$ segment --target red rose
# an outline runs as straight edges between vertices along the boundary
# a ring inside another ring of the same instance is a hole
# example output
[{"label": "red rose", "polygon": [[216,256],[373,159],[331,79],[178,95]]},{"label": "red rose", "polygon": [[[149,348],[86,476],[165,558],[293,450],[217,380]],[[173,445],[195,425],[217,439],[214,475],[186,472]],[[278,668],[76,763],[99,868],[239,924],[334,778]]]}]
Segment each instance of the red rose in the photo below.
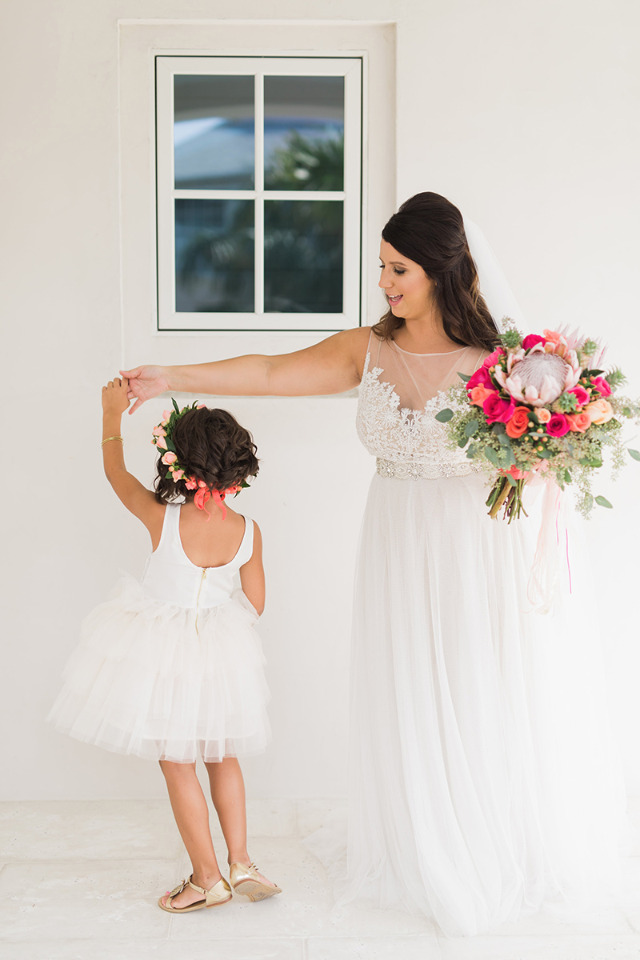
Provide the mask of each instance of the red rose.
[{"label": "red rose", "polygon": [[597,376],[599,377],[591,378],[591,382],[595,389],[600,393],[601,397],[607,397],[611,395],[611,388],[609,384],[605,378],[601,376]]},{"label": "red rose", "polygon": [[551,417],[546,426],[547,434],[554,437],[561,437],[570,431],[570,424],[566,416],[560,413],[554,413]]},{"label": "red rose", "polygon": [[546,343],[546,338],[542,336],[538,335],[530,334],[523,339],[522,346],[524,350],[528,350],[540,343],[542,344]]},{"label": "red rose", "polygon": [[489,423],[493,423],[498,421],[506,423],[511,417],[516,407],[515,401],[511,398],[508,401],[501,398],[496,391],[491,396],[486,399],[483,405],[483,411]]}]

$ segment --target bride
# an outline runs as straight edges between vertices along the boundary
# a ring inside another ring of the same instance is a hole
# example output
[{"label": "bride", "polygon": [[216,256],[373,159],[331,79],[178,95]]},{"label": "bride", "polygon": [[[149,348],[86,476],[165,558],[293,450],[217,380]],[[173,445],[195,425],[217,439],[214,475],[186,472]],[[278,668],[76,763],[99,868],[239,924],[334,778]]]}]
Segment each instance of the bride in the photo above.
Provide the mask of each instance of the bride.
[{"label": "bride", "polygon": [[357,430],[367,450],[376,457],[376,470],[366,506],[356,579],[351,684],[349,837],[343,898],[366,897],[381,905],[401,904],[434,919],[449,935],[479,933],[550,901],[583,903],[615,879],[622,793],[611,751],[598,648],[591,622],[592,607],[576,590],[550,615],[542,616],[528,609],[525,591],[537,533],[530,521],[506,523],[486,517],[484,481],[461,451],[451,451],[435,414],[443,404],[442,392],[476,369],[498,343],[498,331],[479,286],[459,209],[438,194],[422,193],[405,202],[382,230],[380,283],[389,307],[375,327],[343,331],[303,351],[279,356],[250,356],[189,366],[139,367],[125,371],[134,407],[164,391],[238,395],[294,396],[343,392],[360,385]]}]

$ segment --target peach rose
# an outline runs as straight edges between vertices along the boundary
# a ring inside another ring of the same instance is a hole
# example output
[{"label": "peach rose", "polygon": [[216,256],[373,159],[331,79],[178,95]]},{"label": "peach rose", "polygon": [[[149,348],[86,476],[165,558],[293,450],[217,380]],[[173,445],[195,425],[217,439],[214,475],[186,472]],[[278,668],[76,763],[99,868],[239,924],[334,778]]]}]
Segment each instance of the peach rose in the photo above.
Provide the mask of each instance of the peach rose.
[{"label": "peach rose", "polygon": [[551,418],[551,412],[547,408],[541,407],[543,408],[539,408],[535,411],[539,421],[542,424],[548,423]]},{"label": "peach rose", "polygon": [[163,455],[162,459],[162,463],[169,465],[173,464],[177,460],[177,456],[175,452],[169,451]]},{"label": "peach rose", "polygon": [[587,414],[590,418],[591,422],[597,425],[604,424],[613,418],[614,412],[610,402],[602,398],[589,403],[585,408],[583,412]]},{"label": "peach rose", "polygon": [[591,424],[591,419],[589,415],[583,411],[579,413],[571,414],[567,414],[567,418],[569,422],[570,431],[575,432],[580,432],[582,433],[587,431]]},{"label": "peach rose", "polygon": [[489,390],[483,385],[479,384],[471,389],[469,396],[472,404],[482,407],[485,400],[495,391]]},{"label": "peach rose", "polygon": [[526,433],[529,427],[529,408],[522,406],[517,406],[513,412],[512,416],[506,424],[506,434],[511,438],[517,438]]}]

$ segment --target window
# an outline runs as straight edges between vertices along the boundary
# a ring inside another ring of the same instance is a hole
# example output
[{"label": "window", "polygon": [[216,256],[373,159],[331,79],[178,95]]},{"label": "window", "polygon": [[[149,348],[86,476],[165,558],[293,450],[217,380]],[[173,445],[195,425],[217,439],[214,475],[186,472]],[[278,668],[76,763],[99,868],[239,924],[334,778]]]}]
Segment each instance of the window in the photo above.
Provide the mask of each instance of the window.
[{"label": "window", "polygon": [[360,324],[362,167],[362,57],[264,57],[156,56],[156,124],[158,331],[250,330],[333,331]]}]

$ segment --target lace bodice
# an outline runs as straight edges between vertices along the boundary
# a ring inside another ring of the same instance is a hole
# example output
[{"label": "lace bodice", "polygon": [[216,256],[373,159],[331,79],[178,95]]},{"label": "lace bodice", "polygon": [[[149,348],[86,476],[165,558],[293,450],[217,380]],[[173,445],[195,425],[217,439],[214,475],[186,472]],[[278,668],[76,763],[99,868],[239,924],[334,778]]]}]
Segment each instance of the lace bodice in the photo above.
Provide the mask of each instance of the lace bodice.
[{"label": "lace bodice", "polygon": [[[446,392],[450,386],[459,383],[458,372],[471,373],[480,363],[483,355],[479,350],[469,347],[446,354],[416,355],[400,351],[392,341],[381,343],[372,335],[360,387],[357,417],[357,429],[359,437],[366,449],[377,458],[378,473],[384,476],[412,479],[465,475],[474,472],[474,466],[466,457],[465,452],[450,446],[445,425],[435,419],[435,414],[452,403]],[[421,405],[416,408],[410,403],[412,399]]]}]

